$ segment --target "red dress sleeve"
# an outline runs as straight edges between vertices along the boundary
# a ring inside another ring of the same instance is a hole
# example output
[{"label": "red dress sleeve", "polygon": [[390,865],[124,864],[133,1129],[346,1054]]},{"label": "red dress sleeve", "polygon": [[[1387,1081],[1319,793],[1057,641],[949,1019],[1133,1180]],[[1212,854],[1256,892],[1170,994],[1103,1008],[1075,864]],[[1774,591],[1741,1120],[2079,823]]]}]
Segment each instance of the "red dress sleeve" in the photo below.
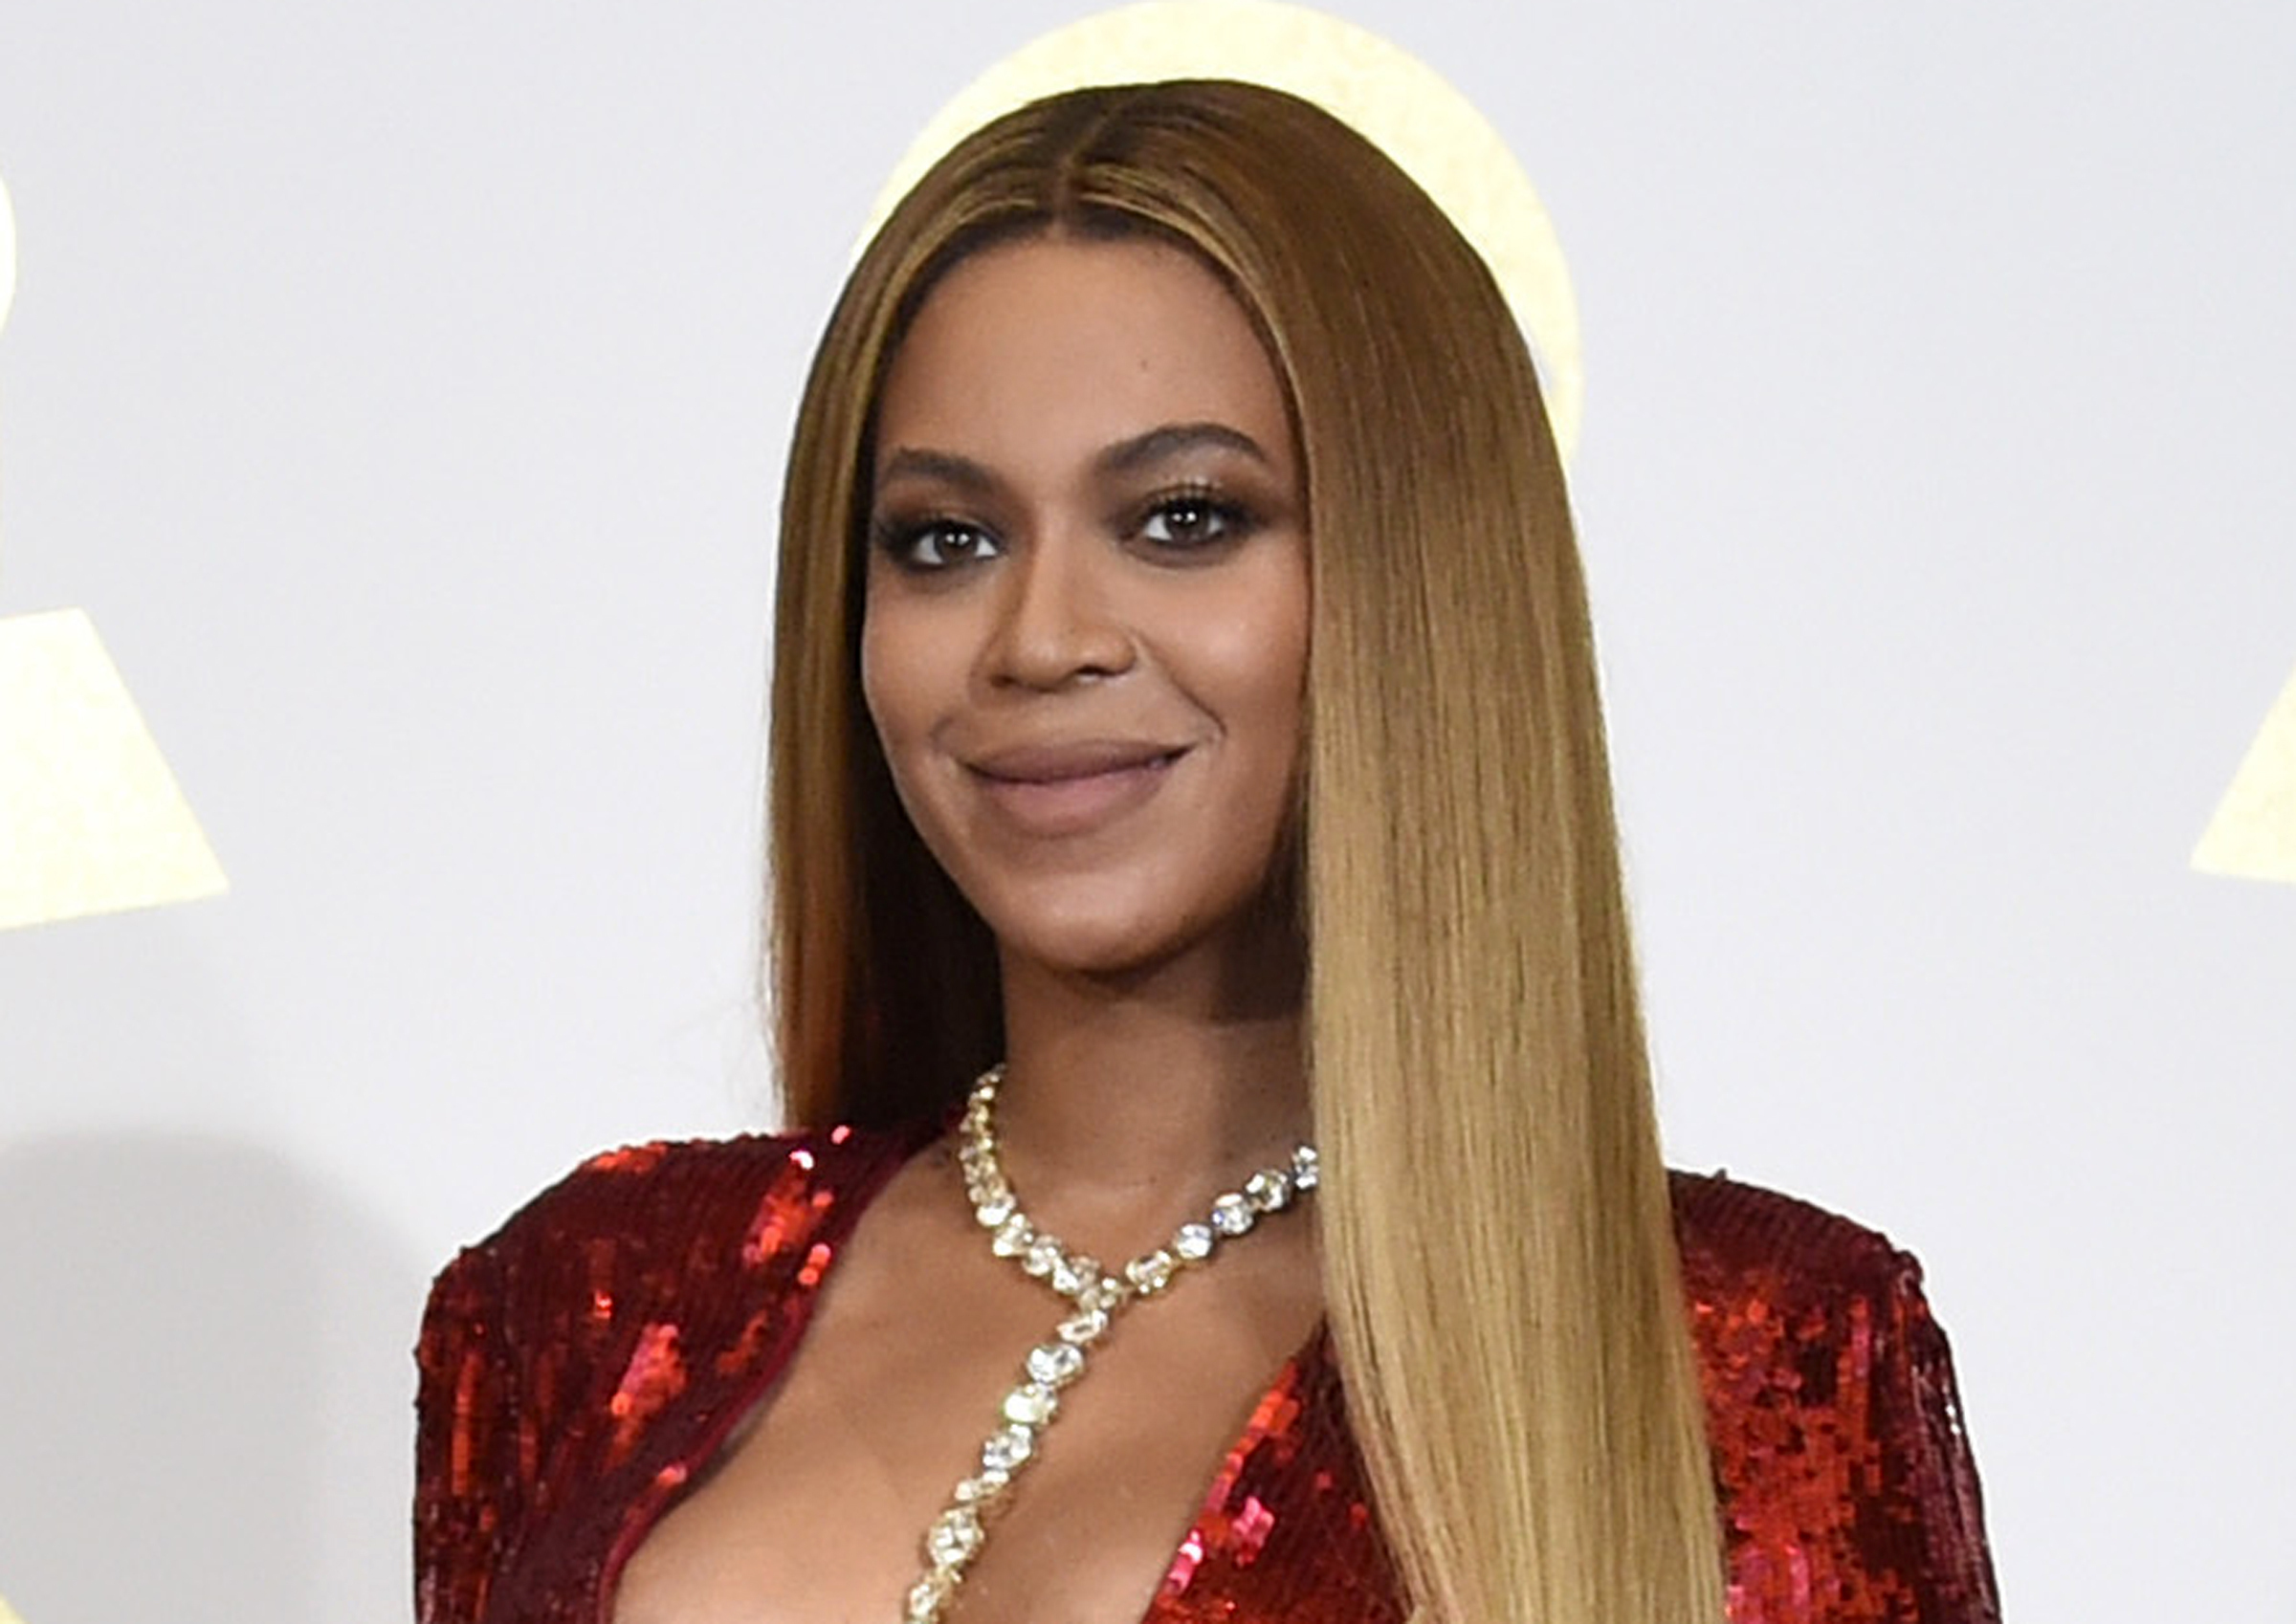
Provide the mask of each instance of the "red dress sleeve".
[{"label": "red dress sleeve", "polygon": [[420,1334],[414,1535],[416,1614],[420,1624],[588,1624],[600,1616],[624,1559],[768,1385],[802,1333],[818,1282],[867,1199],[932,1127],[915,1132],[761,1137],[635,1146],[593,1156],[519,1210],[495,1235],[452,1262],[434,1284]]},{"label": "red dress sleeve", "polygon": [[1903,1482],[1902,1499],[1920,1538],[1907,1541],[1907,1556],[1917,1557],[1916,1618],[1961,1624],[1998,1624],[1999,1609],[1990,1556],[1983,1532],[1980,1496],[1974,1459],[1965,1430],[1948,1344],[1922,1293],[1918,1265],[1908,1256],[1891,1295],[1880,1356],[1886,1370],[1878,1426],[1887,1449],[1903,1459],[1895,1473]]},{"label": "red dress sleeve", "polygon": [[1999,1610],[1974,1462],[1964,1429],[1947,1340],[1929,1310],[1918,1263],[1873,1232],[1799,1201],[1717,1178],[1678,1181],[1677,1208],[1724,1525],[1732,1624],[1998,1624]]},{"label": "red dress sleeve", "polygon": [[431,1288],[417,1347],[418,1391],[414,1535],[416,1615],[421,1624],[439,1624],[485,1617],[489,1582],[501,1564],[501,1543],[519,1524],[519,1503],[524,1484],[517,1418],[519,1407],[494,1255],[486,1250],[466,1250],[437,1277]]}]

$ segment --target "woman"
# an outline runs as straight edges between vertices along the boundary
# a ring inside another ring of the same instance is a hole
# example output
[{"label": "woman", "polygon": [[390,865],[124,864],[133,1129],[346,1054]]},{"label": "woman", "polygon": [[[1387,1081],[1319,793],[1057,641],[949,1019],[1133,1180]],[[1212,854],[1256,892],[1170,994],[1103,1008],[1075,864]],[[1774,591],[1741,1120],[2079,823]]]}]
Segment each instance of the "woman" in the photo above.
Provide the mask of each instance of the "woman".
[{"label": "woman", "polygon": [[784,497],[774,694],[774,967],[790,1135],[601,1156],[442,1275],[424,1331],[417,1588],[425,1619],[745,1620],[1375,1620],[1992,1619],[1997,1613],[1947,1359],[1909,1260],[1843,1220],[1717,1179],[1669,1181],[1659,1159],[1627,941],[1588,625],[1558,469],[1524,344],[1485,268],[1434,206],[1373,146],[1306,102],[1242,84],[1188,83],[1082,92],[1027,107],[961,142],[905,200],[857,265],[822,343],[802,406]]}]

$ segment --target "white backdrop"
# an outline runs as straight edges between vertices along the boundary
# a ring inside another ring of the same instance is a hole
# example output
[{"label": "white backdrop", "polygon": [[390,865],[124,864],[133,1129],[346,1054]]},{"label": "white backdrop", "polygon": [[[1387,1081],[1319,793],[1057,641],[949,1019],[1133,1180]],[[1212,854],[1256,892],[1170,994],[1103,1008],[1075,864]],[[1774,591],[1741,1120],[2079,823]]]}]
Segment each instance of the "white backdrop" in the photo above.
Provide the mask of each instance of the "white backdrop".
[{"label": "white backdrop", "polygon": [[[910,136],[951,92],[1072,4],[594,7],[0,0],[0,171],[16,196],[22,285],[0,352],[0,615],[77,604],[90,610],[234,881],[227,899],[0,935],[0,1588],[31,1624],[402,1619],[412,1331],[428,1272],[583,1152],[629,1138],[730,1130],[772,1114],[749,999],[770,518],[795,387],[868,202]],[[1672,1158],[1808,1194],[1915,1247],[1956,1350],[2007,1605],[2017,1621],[2296,1620],[2287,1163],[2296,1151],[2296,889],[2194,876],[2186,856],[2296,656],[2295,12],[2256,4],[1781,5],[1334,0],[1450,77],[1509,137],[1556,215],[1583,305],[1591,393],[1575,487],[1599,604]]]}]

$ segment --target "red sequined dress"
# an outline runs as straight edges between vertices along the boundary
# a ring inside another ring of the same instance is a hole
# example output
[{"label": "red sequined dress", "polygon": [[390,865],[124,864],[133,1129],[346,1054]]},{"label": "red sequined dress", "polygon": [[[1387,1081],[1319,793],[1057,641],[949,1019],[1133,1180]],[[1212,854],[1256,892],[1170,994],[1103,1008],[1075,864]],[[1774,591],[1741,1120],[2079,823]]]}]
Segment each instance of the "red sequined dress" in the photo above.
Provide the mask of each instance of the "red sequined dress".
[{"label": "red sequined dress", "polygon": [[[931,1130],[895,1134],[845,1130],[641,1148],[596,1156],[439,1275],[422,1328],[415,1525],[417,1612],[423,1624],[607,1624],[621,1565],[786,1364],[824,1275],[868,1200]],[[1998,1602],[1945,1340],[1927,1311],[1914,1261],[1847,1220],[1726,1178],[1675,1175],[1673,1196],[1723,1516],[1732,1624],[1998,1624]],[[1224,1461],[1142,1624],[1402,1624],[1403,1613],[1343,1414],[1340,1372],[1321,1333],[1289,1362]]]}]

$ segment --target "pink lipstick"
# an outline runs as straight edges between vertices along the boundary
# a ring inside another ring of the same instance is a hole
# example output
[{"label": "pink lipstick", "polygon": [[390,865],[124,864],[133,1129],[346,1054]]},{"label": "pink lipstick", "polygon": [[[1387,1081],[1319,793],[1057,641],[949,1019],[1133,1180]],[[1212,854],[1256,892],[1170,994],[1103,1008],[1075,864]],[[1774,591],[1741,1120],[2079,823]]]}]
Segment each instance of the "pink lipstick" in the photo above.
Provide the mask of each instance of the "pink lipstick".
[{"label": "pink lipstick", "polygon": [[1081,834],[1099,828],[1147,802],[1160,787],[1170,767],[1186,753],[1186,747],[1138,740],[1091,739],[1009,747],[977,756],[965,763],[989,803],[1021,832],[1046,838]]}]

